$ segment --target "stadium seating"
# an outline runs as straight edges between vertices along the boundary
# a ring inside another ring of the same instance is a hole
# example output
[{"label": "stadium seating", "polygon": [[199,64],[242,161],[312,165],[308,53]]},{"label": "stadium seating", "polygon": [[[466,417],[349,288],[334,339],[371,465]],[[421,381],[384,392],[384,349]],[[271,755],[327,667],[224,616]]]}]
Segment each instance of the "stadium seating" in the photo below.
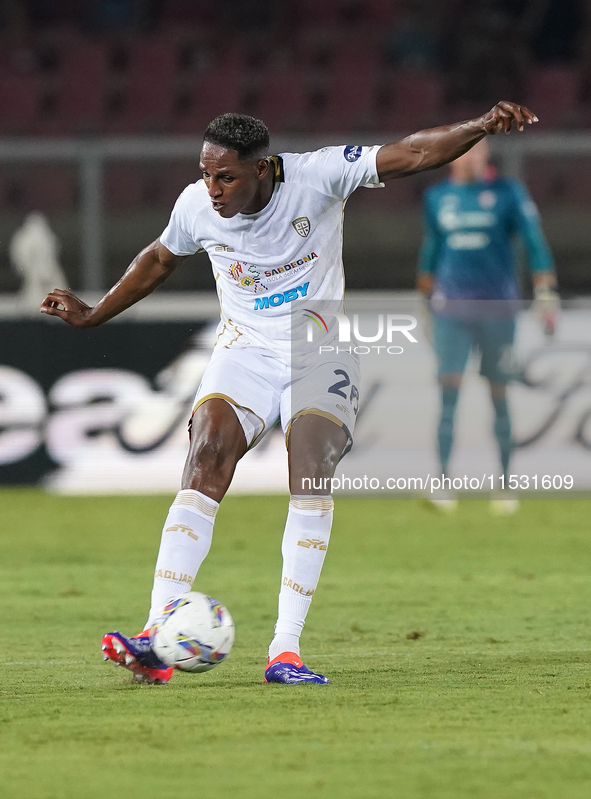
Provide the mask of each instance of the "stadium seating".
[{"label": "stadium seating", "polygon": [[178,90],[171,125],[173,132],[191,135],[200,135],[207,124],[217,115],[231,110],[238,112],[245,112],[242,73],[237,65],[224,63],[224,67],[188,75],[184,80],[184,84]]},{"label": "stadium seating", "polygon": [[107,165],[104,176],[104,193],[105,203],[108,208],[115,210],[124,210],[145,205],[145,166],[140,162],[112,162]]},{"label": "stadium seating", "polygon": [[198,180],[201,176],[198,164],[198,153],[196,149],[195,159],[191,161],[162,162],[160,166],[160,178],[158,187],[159,191],[156,200],[160,207],[167,209],[171,209],[179,196],[186,186]]},{"label": "stadium seating", "polygon": [[175,91],[175,80],[179,62],[179,44],[174,39],[163,37],[144,37],[131,41],[125,53],[124,66],[114,83],[113,99],[106,125],[106,130],[111,133],[141,133],[168,132],[174,105]]},{"label": "stadium seating", "polygon": [[77,172],[74,166],[57,163],[46,163],[37,165],[26,172],[23,183],[23,205],[30,211],[40,211],[47,214],[70,209],[76,204],[78,189]]},{"label": "stadium seating", "polygon": [[354,28],[357,32],[361,28],[375,27],[385,23],[390,25],[401,5],[400,0],[320,0],[299,0],[292,12],[300,23],[306,26],[322,25],[345,28]]},{"label": "stadium seating", "polygon": [[39,120],[39,131],[49,135],[64,134],[71,135],[100,133],[104,128],[105,123],[109,80],[109,48],[105,42],[81,39],[69,42],[62,48],[55,81],[55,105]]},{"label": "stadium seating", "polygon": [[551,128],[571,125],[580,92],[580,82],[578,72],[572,67],[559,65],[539,68],[533,71],[529,76],[528,87],[526,94],[526,105],[537,113],[540,120],[540,128]]},{"label": "stadium seating", "polygon": [[[375,126],[375,113],[377,108],[380,67],[380,54],[373,44],[372,40],[362,36],[350,35],[342,35],[331,42],[326,68],[322,70],[317,70],[312,81],[316,95],[309,118],[308,129],[313,132],[360,131],[371,129]],[[308,68],[314,69],[311,63]]]},{"label": "stadium seating", "polygon": [[123,211],[141,207],[146,208],[157,207],[171,210],[179,195],[187,185],[198,180],[201,176],[198,164],[198,147],[196,146],[194,159],[190,161],[156,161],[150,162],[142,161],[132,162],[128,161],[112,162],[107,165],[104,178],[105,205],[113,211]]},{"label": "stadium seating", "polygon": [[307,82],[289,66],[282,69],[271,68],[260,74],[258,81],[256,105],[253,110],[255,114],[266,122],[272,132],[282,132],[299,131],[305,129],[308,109],[308,91]]},{"label": "stadium seating", "polygon": [[0,178],[0,208],[12,211],[25,212],[40,211],[47,214],[52,214],[74,208],[77,198],[77,170],[72,164],[52,163],[40,163],[33,166],[18,163],[3,166]]},{"label": "stadium seating", "polygon": [[[145,14],[157,24],[149,32],[81,29],[90,17],[73,0],[55,5],[55,26],[33,30],[14,45],[8,39],[0,50],[0,98],[4,112],[0,118],[0,135],[196,134],[215,115],[228,109],[259,114],[276,132],[328,133],[339,130],[350,131],[377,130],[403,132],[483,112],[481,102],[477,108],[453,104],[454,76],[453,53],[447,53],[449,64],[439,73],[393,69],[383,48],[388,37],[401,32],[396,22],[408,11],[403,0],[300,0],[268,5],[269,13],[257,11],[260,25],[240,27],[239,21],[248,21],[248,2],[212,4],[209,0],[166,0]],[[539,114],[542,129],[591,127],[591,105],[582,104],[581,65],[551,64],[531,67],[524,101]],[[458,11],[459,2],[450,2],[449,15]]]},{"label": "stadium seating", "polygon": [[335,26],[343,21],[343,17],[341,13],[341,7],[345,4],[335,0],[322,0],[322,3],[317,0],[300,0],[297,5],[295,12],[297,19],[304,22],[306,26],[310,25]]},{"label": "stadium seating", "polygon": [[406,133],[440,123],[444,96],[444,81],[440,76],[433,74],[410,73],[393,73],[387,79],[383,95],[385,99],[385,112],[382,117],[383,125],[380,129],[401,133]]},{"label": "stadium seating", "polygon": [[162,6],[161,23],[164,28],[170,30],[182,30],[186,31],[188,25],[195,26],[198,30],[202,30],[210,25],[212,21],[212,4],[206,0],[167,0]]},{"label": "stadium seating", "polygon": [[334,71],[323,85],[317,108],[311,112],[307,129],[312,132],[359,132],[375,128],[377,93],[376,73],[369,71],[367,73],[347,76]]},{"label": "stadium seating", "polygon": [[0,117],[0,133],[7,135],[16,135],[29,133],[34,127],[39,115],[39,90],[37,77],[33,75],[15,75],[8,71],[0,72],[0,106],[2,110]]},{"label": "stadium seating", "polygon": [[402,3],[398,0],[368,0],[365,4],[366,12],[368,19],[375,25],[381,26],[386,25],[391,26],[396,20],[401,10]]}]

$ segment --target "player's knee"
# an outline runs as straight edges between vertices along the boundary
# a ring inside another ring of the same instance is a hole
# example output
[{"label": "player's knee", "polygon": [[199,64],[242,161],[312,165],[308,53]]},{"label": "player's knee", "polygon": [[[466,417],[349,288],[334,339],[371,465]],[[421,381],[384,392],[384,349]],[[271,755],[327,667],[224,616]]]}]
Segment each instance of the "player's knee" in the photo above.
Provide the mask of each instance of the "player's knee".
[{"label": "player's knee", "polygon": [[312,425],[310,430],[304,430],[303,425],[299,432],[307,435],[294,436],[291,446],[291,456],[292,468],[296,471],[326,477],[332,476],[347,447],[348,441],[347,432],[328,421],[322,430],[316,429]]},{"label": "player's knee", "polygon": [[228,488],[232,478],[236,464],[240,456],[236,451],[227,445],[219,438],[215,436],[209,438],[201,437],[197,440],[193,440],[182,476],[182,487],[204,492],[208,496],[220,502]]}]

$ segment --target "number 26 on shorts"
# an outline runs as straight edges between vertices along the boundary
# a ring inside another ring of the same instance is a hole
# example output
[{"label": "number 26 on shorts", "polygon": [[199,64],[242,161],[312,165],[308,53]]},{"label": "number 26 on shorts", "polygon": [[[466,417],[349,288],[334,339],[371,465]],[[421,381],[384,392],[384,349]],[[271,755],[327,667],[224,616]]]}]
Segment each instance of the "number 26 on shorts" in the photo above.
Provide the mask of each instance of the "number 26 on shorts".
[{"label": "number 26 on shorts", "polygon": [[[333,371],[337,377],[341,376],[343,379],[335,383],[328,388],[328,393],[332,393],[349,400],[356,415],[358,413],[359,399],[359,389],[354,385],[352,385],[348,374],[342,369],[338,369]],[[351,388],[349,396],[342,390],[351,385]]]}]

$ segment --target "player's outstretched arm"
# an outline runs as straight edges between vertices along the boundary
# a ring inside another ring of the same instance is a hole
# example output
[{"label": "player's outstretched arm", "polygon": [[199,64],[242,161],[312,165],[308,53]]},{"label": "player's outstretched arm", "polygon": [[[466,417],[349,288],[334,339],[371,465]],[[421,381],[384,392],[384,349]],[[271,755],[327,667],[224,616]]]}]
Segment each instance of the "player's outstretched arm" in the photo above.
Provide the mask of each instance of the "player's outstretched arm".
[{"label": "player's outstretched arm", "polygon": [[114,317],[149,294],[166,279],[186,257],[173,254],[156,240],[137,255],[122,277],[94,307],[90,307],[70,291],[57,289],[49,293],[41,305],[41,313],[58,316],[72,326],[82,328],[98,326]]},{"label": "player's outstretched arm", "polygon": [[538,121],[537,117],[526,107],[506,101],[501,101],[482,117],[462,122],[418,132],[399,141],[388,144],[380,148],[377,155],[377,169],[380,180],[384,181],[443,166],[459,157],[485,136],[503,131],[509,134],[514,124],[519,131],[523,131],[526,125],[530,125]]}]

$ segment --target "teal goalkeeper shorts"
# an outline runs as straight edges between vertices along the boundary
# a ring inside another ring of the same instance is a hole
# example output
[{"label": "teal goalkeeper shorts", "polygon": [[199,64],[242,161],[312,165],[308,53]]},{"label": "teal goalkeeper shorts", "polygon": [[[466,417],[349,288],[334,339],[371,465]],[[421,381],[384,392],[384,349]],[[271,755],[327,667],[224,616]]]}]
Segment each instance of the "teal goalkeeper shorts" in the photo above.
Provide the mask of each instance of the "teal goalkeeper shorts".
[{"label": "teal goalkeeper shorts", "polygon": [[469,355],[474,350],[481,354],[480,374],[494,384],[506,384],[513,376],[515,372],[513,364],[512,350],[515,332],[515,319],[483,319],[466,321],[447,316],[433,315],[433,337],[438,366],[438,375],[464,372]]}]

